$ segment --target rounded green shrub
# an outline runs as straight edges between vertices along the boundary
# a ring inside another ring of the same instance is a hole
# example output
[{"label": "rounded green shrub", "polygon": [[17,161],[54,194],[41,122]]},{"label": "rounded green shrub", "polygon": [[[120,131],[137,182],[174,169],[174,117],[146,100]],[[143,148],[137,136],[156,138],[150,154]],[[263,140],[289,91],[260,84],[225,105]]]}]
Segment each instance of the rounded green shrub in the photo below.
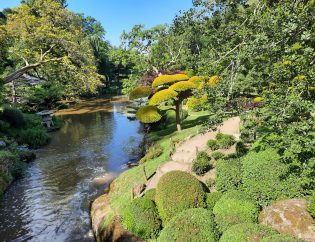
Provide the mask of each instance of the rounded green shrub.
[{"label": "rounded green shrub", "polygon": [[308,207],[308,210],[310,214],[314,219],[315,217],[315,191],[313,191],[313,193],[310,199]]},{"label": "rounded green shrub", "polygon": [[19,131],[17,135],[17,139],[19,143],[26,144],[28,145],[32,148],[39,148],[44,145],[46,145],[49,141],[50,139],[48,135],[46,130],[42,127],[36,127],[28,129]]},{"label": "rounded green shrub", "polygon": [[219,201],[223,194],[220,192],[210,192],[212,193],[207,193],[206,196],[206,201],[207,209],[212,211],[216,203]]},{"label": "rounded green shrub", "polygon": [[151,189],[147,191],[146,192],[144,196],[144,198],[146,198],[150,200],[155,201],[156,189]]},{"label": "rounded green shrub", "polygon": [[233,225],[241,223],[254,223],[257,221],[258,213],[258,209],[255,204],[255,203],[245,198],[243,193],[239,191],[232,191],[225,193],[215,205],[213,211],[215,215],[215,219],[218,226],[220,232],[223,232]]},{"label": "rounded green shrub", "polygon": [[124,227],[129,231],[140,237],[144,239],[153,239],[157,237],[161,229],[161,222],[159,218],[158,212],[154,202],[149,199],[145,198],[135,198],[132,202],[122,209],[121,213]]},{"label": "rounded green shrub", "polygon": [[218,240],[218,234],[216,230],[212,212],[205,209],[199,208],[193,208],[182,212],[178,215],[173,218],[165,227],[162,231],[158,239],[159,242],[182,241],[205,241],[214,242]]},{"label": "rounded green shrub", "polygon": [[236,141],[235,142],[235,137],[232,135],[230,135],[219,133],[216,136],[216,138],[218,142],[219,147],[224,149],[228,149],[229,148],[233,145],[234,145]]},{"label": "rounded green shrub", "polygon": [[219,241],[222,242],[253,242],[262,241],[263,238],[269,236],[277,234],[277,232],[271,228],[268,227],[264,225],[251,223],[240,223],[242,224],[237,224],[233,226],[232,226],[225,231]]},{"label": "rounded green shrub", "polygon": [[215,150],[219,149],[219,145],[217,140],[210,139],[209,141],[208,139],[207,145],[210,149],[214,151]]},{"label": "rounded green shrub", "polygon": [[192,167],[192,171],[198,175],[203,175],[208,171],[211,169],[211,162],[207,153],[203,151],[201,152],[199,152],[196,159],[194,161]]},{"label": "rounded green shrub", "polygon": [[263,238],[263,239],[259,241],[262,242],[302,242],[304,241],[295,238],[289,235],[283,234],[276,234],[274,235],[268,236]]},{"label": "rounded green shrub", "polygon": [[167,224],[170,219],[182,211],[190,208],[205,207],[205,193],[201,184],[195,177],[185,172],[179,171],[172,171],[162,176],[157,186],[155,198],[159,213],[162,219],[163,224]]},{"label": "rounded green shrub", "polygon": [[22,112],[18,109],[11,107],[5,107],[3,110],[2,117],[7,121],[14,127],[17,128],[23,127],[25,124],[25,120]]},{"label": "rounded green shrub", "polygon": [[215,158],[213,159],[218,160],[224,158],[225,155],[221,152],[220,151],[216,151],[211,154],[212,158]]},{"label": "rounded green shrub", "polygon": [[269,149],[258,153],[254,152],[248,153],[242,160],[242,177],[243,189],[246,194],[256,200],[259,205],[264,206],[269,205],[272,201],[285,196],[291,197],[298,193],[298,189],[297,182],[293,182],[290,178],[287,178],[288,167],[280,161],[280,157],[275,150]]},{"label": "rounded green shrub", "polygon": [[241,162],[237,159],[230,159],[228,160],[218,160],[216,166],[216,189],[219,191],[224,192],[230,190],[234,190],[238,188],[240,186],[241,182]]}]

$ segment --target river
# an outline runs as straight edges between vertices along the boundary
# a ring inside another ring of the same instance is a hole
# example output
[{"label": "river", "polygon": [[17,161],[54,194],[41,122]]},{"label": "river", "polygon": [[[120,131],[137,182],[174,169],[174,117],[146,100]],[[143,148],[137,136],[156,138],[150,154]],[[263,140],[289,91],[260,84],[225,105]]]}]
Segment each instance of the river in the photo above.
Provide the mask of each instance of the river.
[{"label": "river", "polygon": [[105,191],[106,186],[105,181],[127,169],[126,162],[138,158],[138,149],[142,140],[141,126],[138,121],[130,121],[122,114],[122,108],[128,103],[120,101],[110,102],[102,99],[84,102],[78,106],[59,113],[65,121],[62,129],[51,134],[51,140],[50,144],[41,149],[36,151],[37,159],[29,165],[25,175],[11,185],[0,200],[0,241],[94,241],[90,225],[89,210],[90,202]]}]

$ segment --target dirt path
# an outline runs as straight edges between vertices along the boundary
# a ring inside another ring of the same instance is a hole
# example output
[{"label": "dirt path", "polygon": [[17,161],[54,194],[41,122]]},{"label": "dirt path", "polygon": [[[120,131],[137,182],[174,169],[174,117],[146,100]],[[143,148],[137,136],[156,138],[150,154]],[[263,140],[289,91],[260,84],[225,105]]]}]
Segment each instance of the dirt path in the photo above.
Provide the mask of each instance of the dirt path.
[{"label": "dirt path", "polygon": [[[177,147],[176,152],[172,156],[172,161],[166,163],[162,165],[157,169],[156,173],[147,183],[147,190],[151,189],[156,187],[159,180],[163,175],[171,171],[177,170],[184,171],[188,172],[195,176],[200,180],[204,182],[209,179],[215,179],[215,169],[211,170],[202,177],[198,176],[191,172],[192,163],[196,156],[198,151],[203,151],[207,149],[207,141],[210,139],[214,139],[217,133],[220,132],[226,134],[233,135],[238,141],[240,134],[240,117],[233,117],[223,122],[221,126],[218,127],[217,131],[210,131],[204,134],[199,134],[188,140],[184,142]],[[226,150],[219,150],[223,153],[228,154],[235,152],[235,147],[231,147],[230,149]]]}]

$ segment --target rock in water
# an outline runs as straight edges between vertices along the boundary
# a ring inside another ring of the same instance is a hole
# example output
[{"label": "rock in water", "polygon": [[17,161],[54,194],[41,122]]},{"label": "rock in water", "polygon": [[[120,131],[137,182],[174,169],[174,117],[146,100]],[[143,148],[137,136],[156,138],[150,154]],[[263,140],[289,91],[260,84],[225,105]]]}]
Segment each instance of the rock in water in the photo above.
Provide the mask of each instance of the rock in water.
[{"label": "rock in water", "polygon": [[304,199],[290,199],[288,200],[283,200],[276,202],[270,206],[264,208],[260,214],[259,219],[260,223],[264,224],[273,228],[281,233],[288,234],[300,239],[311,242],[315,242],[315,230],[314,219],[310,215],[307,210],[307,201]]}]

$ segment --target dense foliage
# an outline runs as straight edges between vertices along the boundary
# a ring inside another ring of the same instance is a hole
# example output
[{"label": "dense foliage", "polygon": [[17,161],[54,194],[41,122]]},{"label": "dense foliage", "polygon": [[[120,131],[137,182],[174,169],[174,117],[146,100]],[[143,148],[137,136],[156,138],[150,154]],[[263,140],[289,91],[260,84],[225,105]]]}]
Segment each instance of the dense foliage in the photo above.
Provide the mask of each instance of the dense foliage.
[{"label": "dense foliage", "polygon": [[210,168],[211,170],[212,165],[211,163],[211,159],[206,152],[202,151],[197,154],[197,156],[196,160],[193,161],[192,170],[192,171],[198,175],[204,175]]},{"label": "dense foliage", "polygon": [[214,242],[218,240],[218,232],[216,231],[215,224],[212,212],[201,208],[193,208],[187,210],[180,213],[171,220],[165,227],[162,231],[157,241],[165,242],[174,241],[205,241]]},{"label": "dense foliage", "polygon": [[168,223],[170,219],[182,211],[191,208],[205,207],[205,193],[201,184],[195,177],[185,172],[179,171],[172,171],[162,176],[158,183],[155,198],[159,213],[164,225]]},{"label": "dense foliage", "polygon": [[[218,229],[222,232],[226,231],[230,227],[233,225],[243,223],[254,223],[257,221],[258,213],[258,209],[254,202],[250,200],[246,199],[243,193],[238,191],[232,191],[225,193],[215,205],[213,209],[215,216],[215,220],[218,226]],[[233,241],[238,241],[237,239]]]},{"label": "dense foliage", "polygon": [[131,232],[139,236],[144,239],[153,239],[157,237],[161,229],[161,222],[159,218],[158,212],[154,202],[152,200],[145,198],[136,198],[126,207],[122,209],[122,213],[123,223],[125,227]]},{"label": "dense foliage", "polygon": [[237,189],[241,184],[241,162],[237,159],[233,159],[223,160],[223,159],[217,161],[216,172],[216,187],[218,191],[225,192],[225,191]]},{"label": "dense foliage", "polygon": [[210,192],[212,193],[207,193],[206,196],[206,201],[207,209],[212,211],[216,203],[219,201],[223,194],[220,192]]},{"label": "dense foliage", "polygon": [[249,242],[264,241],[261,239],[272,236],[277,234],[277,232],[270,228],[266,226],[258,224],[248,223],[241,223],[235,225],[231,227],[226,231],[225,231],[220,239],[220,242],[229,242],[233,241],[242,242]]}]

